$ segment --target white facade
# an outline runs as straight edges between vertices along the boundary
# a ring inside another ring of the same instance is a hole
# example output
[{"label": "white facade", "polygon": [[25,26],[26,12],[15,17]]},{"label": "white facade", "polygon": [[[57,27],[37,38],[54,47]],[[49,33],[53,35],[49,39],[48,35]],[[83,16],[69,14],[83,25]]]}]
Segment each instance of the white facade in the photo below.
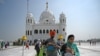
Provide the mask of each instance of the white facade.
[{"label": "white facade", "polygon": [[[66,18],[64,14],[62,12],[60,15],[59,19],[59,23],[55,23],[55,18],[52,12],[47,8],[41,13],[39,23],[37,23],[33,20],[35,19],[32,14],[33,13],[28,13],[26,19],[26,35],[28,39],[28,40],[41,39],[46,39],[50,38],[49,33],[50,30],[55,30],[56,32],[55,39],[57,39],[59,35],[63,35],[65,39],[66,35]],[[47,7],[48,7],[48,6],[47,5]]]}]

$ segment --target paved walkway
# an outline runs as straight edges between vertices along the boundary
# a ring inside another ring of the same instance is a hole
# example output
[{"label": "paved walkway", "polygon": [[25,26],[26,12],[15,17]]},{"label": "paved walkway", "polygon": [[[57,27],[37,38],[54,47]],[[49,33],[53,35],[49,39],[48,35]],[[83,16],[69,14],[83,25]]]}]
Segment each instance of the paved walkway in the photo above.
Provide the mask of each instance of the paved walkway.
[{"label": "paved walkway", "polygon": [[[17,46],[16,48],[12,48],[12,47],[9,49],[5,49],[0,51],[0,56],[22,56],[22,46]],[[24,56],[35,56],[36,53],[34,49],[34,46],[30,46],[30,49],[25,49],[24,54]]]},{"label": "paved walkway", "polygon": [[[79,46],[78,47],[81,55],[79,56],[100,56],[100,46],[83,46],[85,45],[81,46],[83,45]],[[9,49],[0,50],[0,56],[22,56],[22,46],[20,46],[12,47],[14,46],[7,48]],[[25,49],[24,54],[24,56],[35,56],[36,55],[36,51],[34,50],[34,46],[30,46],[30,49]]]},{"label": "paved walkway", "polygon": [[87,43],[83,43],[79,46],[78,47],[80,51],[81,56],[100,56],[100,43],[97,43],[97,45],[90,45]]},{"label": "paved walkway", "polygon": [[88,49],[79,48],[80,54],[80,56],[100,56],[100,52],[96,51],[95,51]]}]

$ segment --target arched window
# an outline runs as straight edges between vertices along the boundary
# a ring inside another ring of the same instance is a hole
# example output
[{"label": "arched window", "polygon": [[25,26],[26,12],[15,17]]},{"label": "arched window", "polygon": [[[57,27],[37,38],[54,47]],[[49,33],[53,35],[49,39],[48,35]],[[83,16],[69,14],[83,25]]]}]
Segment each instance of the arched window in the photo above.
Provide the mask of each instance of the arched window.
[{"label": "arched window", "polygon": [[34,34],[38,34],[38,30],[36,28],[34,31]]},{"label": "arched window", "polygon": [[42,30],[39,30],[39,33],[42,34]]},{"label": "arched window", "polygon": [[28,29],[27,35],[29,35],[29,31]]},{"label": "arched window", "polygon": [[63,28],[63,31],[65,31],[65,28]]},{"label": "arched window", "polygon": [[45,21],[48,22],[48,20]]},{"label": "arched window", "polygon": [[45,34],[45,30],[43,30],[43,34]]},{"label": "arched window", "polygon": [[49,32],[49,30],[46,30],[47,35]]},{"label": "arched window", "polygon": [[57,35],[59,32],[57,28],[57,30]]},{"label": "arched window", "polygon": [[30,20],[28,18],[28,24]]},{"label": "arched window", "polygon": [[32,29],[30,32],[30,35],[32,35]]}]

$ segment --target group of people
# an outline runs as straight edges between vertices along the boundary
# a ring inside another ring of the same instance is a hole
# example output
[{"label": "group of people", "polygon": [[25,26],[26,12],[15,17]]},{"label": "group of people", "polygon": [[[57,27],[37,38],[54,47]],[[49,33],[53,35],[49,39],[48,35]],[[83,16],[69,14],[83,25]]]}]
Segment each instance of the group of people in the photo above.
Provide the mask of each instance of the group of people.
[{"label": "group of people", "polygon": [[96,45],[96,41],[90,41],[90,43],[89,41],[90,45]]},{"label": "group of people", "polygon": [[59,56],[57,55],[62,56],[80,56],[80,54],[76,44],[74,43],[74,39],[75,39],[74,35],[69,35],[67,39],[67,40],[66,44],[63,40],[62,42],[62,39],[58,39],[57,43],[54,39],[55,35],[55,33],[56,32],[52,31],[50,33],[50,38],[46,40],[44,40],[43,39],[42,44],[40,40],[37,41],[35,45],[35,49],[37,53],[37,56],[39,56],[41,46],[42,48],[43,46],[43,56]]},{"label": "group of people", "polygon": [[1,49],[6,48],[9,46],[9,42],[5,42],[3,40],[0,44],[1,48],[0,46]]}]

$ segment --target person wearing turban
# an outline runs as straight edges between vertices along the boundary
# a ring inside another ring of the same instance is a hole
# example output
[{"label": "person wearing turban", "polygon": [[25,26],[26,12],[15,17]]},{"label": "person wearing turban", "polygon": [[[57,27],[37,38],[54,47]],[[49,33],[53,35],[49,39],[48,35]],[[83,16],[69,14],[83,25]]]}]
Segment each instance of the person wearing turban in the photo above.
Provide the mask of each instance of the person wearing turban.
[{"label": "person wearing turban", "polygon": [[46,55],[49,56],[57,56],[57,45],[54,39],[55,35],[56,34],[54,30],[50,30],[50,34],[49,32],[50,38],[46,40],[46,48],[47,50]]}]

